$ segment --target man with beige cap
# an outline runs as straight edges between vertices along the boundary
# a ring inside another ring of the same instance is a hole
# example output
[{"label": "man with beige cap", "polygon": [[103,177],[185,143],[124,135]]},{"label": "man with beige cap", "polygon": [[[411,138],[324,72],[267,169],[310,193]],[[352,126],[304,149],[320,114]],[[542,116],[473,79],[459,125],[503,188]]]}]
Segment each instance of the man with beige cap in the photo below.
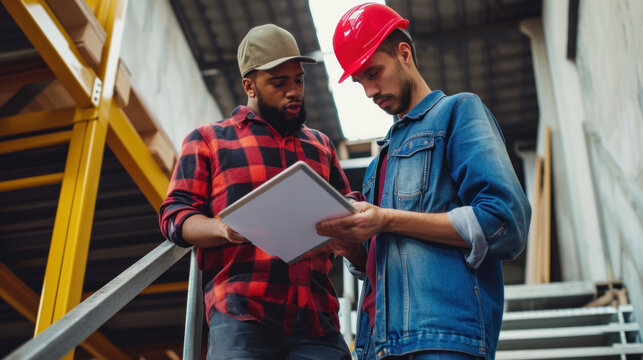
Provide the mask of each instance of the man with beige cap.
[{"label": "man with beige cap", "polygon": [[[306,114],[303,101],[304,89],[304,71],[301,62],[315,63],[314,59],[301,55],[294,37],[288,31],[268,23],[251,29],[238,47],[238,61],[243,87],[248,97],[247,106],[237,106],[230,118],[199,127],[186,137],[170,185],[167,197],[160,209],[160,226],[164,236],[180,246],[196,246],[199,264],[203,272],[204,298],[209,328],[208,359],[350,359],[349,351],[339,331],[338,312],[339,304],[328,274],[332,265],[332,255],[322,254],[312,256],[290,265],[278,258],[269,256],[223,222],[217,214],[229,205],[297,161],[303,160],[343,194],[350,192],[347,179],[340,167],[333,145],[325,134],[305,126]],[[274,203],[275,211],[279,211],[280,203]]]}]

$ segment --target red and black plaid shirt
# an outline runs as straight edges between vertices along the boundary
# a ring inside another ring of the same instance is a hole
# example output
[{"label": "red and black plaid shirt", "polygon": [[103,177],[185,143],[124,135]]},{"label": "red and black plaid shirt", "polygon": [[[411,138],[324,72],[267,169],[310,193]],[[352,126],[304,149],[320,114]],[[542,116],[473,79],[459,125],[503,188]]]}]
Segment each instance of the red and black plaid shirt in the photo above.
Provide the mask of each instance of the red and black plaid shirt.
[{"label": "red and black plaid shirt", "polygon": [[[247,107],[242,106],[235,108],[230,119],[200,127],[186,137],[170,185],[167,197],[160,209],[160,228],[168,239],[181,246],[190,246],[181,237],[181,226],[190,215],[199,214],[212,217],[229,205],[297,161],[303,160],[342,194],[350,191],[347,179],[340,167],[334,148],[328,137],[318,131],[303,126],[295,135],[283,137]],[[288,265],[277,257],[271,257],[252,244],[228,244],[220,247],[198,249],[198,260],[205,281],[204,295],[208,322],[213,309],[243,321],[252,320],[281,327],[288,334],[302,334],[312,336],[322,336],[339,329],[337,314],[339,307],[334,289],[328,276],[332,263],[328,256],[323,254]]]}]

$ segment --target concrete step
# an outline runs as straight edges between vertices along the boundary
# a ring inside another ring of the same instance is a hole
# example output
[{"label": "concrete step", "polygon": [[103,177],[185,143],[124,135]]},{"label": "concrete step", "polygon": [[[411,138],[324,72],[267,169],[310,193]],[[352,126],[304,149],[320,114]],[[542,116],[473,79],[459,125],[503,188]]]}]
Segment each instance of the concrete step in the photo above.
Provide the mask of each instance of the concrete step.
[{"label": "concrete step", "polygon": [[582,307],[597,298],[601,291],[597,285],[591,282],[563,282],[540,285],[515,285],[506,287],[505,296],[505,312],[496,355],[496,359],[522,360],[527,359],[594,359],[643,360],[643,346],[641,342],[640,327],[633,317],[633,305]]}]

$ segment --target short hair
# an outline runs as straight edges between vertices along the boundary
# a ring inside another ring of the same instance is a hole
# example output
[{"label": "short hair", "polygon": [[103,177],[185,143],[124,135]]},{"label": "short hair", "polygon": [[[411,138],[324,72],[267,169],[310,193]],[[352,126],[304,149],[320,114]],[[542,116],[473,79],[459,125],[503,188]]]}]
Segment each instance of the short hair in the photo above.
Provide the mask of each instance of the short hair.
[{"label": "short hair", "polygon": [[418,63],[414,44],[409,33],[399,28],[396,28],[385,38],[379,47],[377,51],[381,51],[387,54],[392,57],[395,57],[397,53],[399,43],[403,42],[407,43],[410,47],[413,60],[416,67],[419,71],[419,65]]},{"label": "short hair", "polygon": [[247,73],[247,74],[242,77],[244,78],[249,78],[254,82],[256,82],[257,70],[251,70],[251,71]]}]

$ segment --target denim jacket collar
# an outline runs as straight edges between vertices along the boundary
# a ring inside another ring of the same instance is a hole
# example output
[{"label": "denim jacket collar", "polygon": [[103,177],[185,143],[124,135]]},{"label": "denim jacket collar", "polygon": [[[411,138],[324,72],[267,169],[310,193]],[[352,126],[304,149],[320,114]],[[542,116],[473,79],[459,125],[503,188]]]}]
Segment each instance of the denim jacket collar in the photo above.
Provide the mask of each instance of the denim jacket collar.
[{"label": "denim jacket collar", "polygon": [[416,121],[422,119],[440,100],[447,96],[440,90],[436,90],[431,92],[417,104],[404,116],[400,119],[397,115],[394,115],[394,123],[389,130],[385,138],[377,141],[377,144],[381,146],[388,142],[393,131],[403,123],[410,121]]},{"label": "denim jacket collar", "polygon": [[432,107],[446,95],[440,90],[436,90],[431,92],[427,95],[415,106],[401,119],[403,121],[405,118],[414,121],[424,117],[428,111],[430,111]]}]

